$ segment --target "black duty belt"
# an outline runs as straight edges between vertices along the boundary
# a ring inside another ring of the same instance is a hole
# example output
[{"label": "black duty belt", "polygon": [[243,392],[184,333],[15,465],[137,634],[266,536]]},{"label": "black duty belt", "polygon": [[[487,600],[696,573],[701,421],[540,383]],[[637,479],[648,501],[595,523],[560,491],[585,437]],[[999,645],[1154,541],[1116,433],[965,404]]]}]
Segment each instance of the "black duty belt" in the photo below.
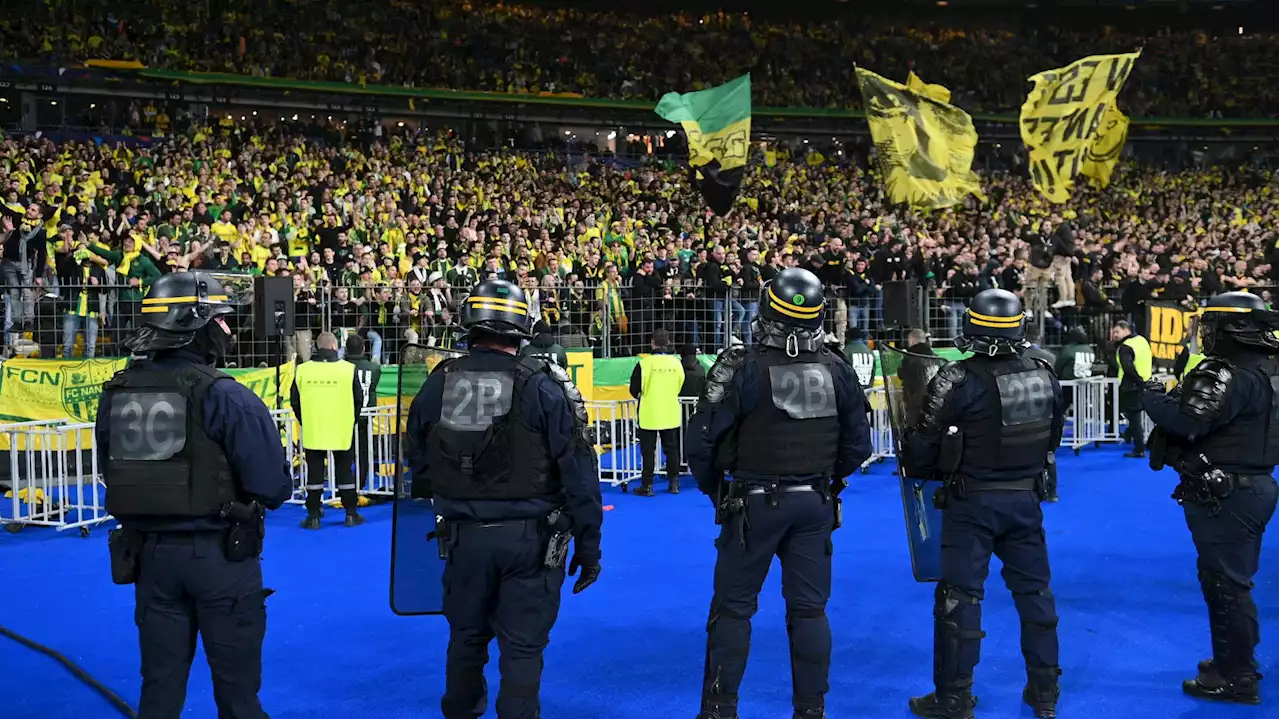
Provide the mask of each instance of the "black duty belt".
[{"label": "black duty belt", "polygon": [[752,486],[744,492],[749,496],[777,493],[815,492],[815,488],[811,485],[805,484],[780,484],[775,488],[759,486]]},{"label": "black duty belt", "polygon": [[[1231,481],[1233,488],[1250,488],[1257,484],[1262,483],[1266,480],[1272,479],[1271,474],[1259,473],[1253,473],[1245,474],[1226,472],[1223,474]],[[1180,475],[1181,480],[1193,482],[1200,481],[1201,477],[1185,474]]]},{"label": "black duty belt", "polygon": [[990,481],[965,478],[964,483],[965,490],[969,492],[982,491],[1033,491],[1037,489],[1037,476],[1028,478],[1006,481]]}]

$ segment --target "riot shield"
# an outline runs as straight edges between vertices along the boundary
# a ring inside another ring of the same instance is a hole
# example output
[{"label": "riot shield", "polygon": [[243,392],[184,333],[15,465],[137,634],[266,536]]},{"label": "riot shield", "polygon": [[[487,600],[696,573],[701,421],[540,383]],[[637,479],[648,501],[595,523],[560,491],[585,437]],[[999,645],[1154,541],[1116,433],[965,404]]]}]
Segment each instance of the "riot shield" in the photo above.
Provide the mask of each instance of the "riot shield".
[{"label": "riot shield", "polygon": [[433,533],[436,527],[436,515],[430,499],[413,499],[412,484],[415,479],[406,463],[406,448],[412,438],[406,438],[407,420],[412,402],[425,383],[428,375],[443,360],[464,353],[412,344],[402,350],[397,383],[396,411],[393,429],[397,442],[391,554],[390,605],[395,614],[409,616],[442,613],[443,588],[442,579],[444,567]]},{"label": "riot shield", "polygon": [[888,346],[879,352],[888,411],[896,454],[913,574],[918,582],[938,581],[941,577],[941,511],[934,506],[933,496],[944,484],[939,480],[915,475],[902,459],[905,432],[918,422],[929,382],[947,360],[936,356],[912,354]]}]

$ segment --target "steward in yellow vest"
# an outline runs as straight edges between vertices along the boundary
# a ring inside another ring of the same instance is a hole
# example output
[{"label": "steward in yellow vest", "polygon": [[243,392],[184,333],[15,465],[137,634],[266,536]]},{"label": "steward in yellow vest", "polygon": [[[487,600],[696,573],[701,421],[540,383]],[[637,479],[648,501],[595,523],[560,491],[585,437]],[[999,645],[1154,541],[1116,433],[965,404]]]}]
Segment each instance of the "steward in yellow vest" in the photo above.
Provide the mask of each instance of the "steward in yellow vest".
[{"label": "steward in yellow vest", "polygon": [[653,496],[653,478],[656,462],[656,443],[660,435],[666,460],[669,493],[678,493],[681,458],[679,435],[683,417],[679,396],[684,380],[683,364],[678,356],[670,352],[668,335],[664,329],[657,329],[651,337],[652,354],[642,357],[633,371],[630,383],[630,392],[639,402],[638,416],[639,434],[642,456],[642,485],[636,492],[636,496]]},{"label": "steward in yellow vest", "polygon": [[320,333],[316,341],[317,349],[311,360],[297,366],[291,397],[291,404],[295,417],[302,425],[302,444],[307,468],[306,501],[308,516],[301,525],[307,529],[319,529],[323,496],[326,485],[325,459],[332,452],[332,462],[338,495],[346,512],[346,526],[355,526],[364,522],[357,511],[358,501],[353,465],[354,459],[353,441],[356,422],[363,404],[363,391],[354,365],[338,358],[336,337],[330,332]]},{"label": "steward in yellow vest", "polygon": [[1119,409],[1127,421],[1126,436],[1133,442],[1133,449],[1125,456],[1136,458],[1145,457],[1145,435],[1142,425],[1141,391],[1145,382],[1151,378],[1153,362],[1152,350],[1146,338],[1136,334],[1129,323],[1121,320],[1112,327],[1112,340],[1117,343],[1116,362],[1119,381]]}]

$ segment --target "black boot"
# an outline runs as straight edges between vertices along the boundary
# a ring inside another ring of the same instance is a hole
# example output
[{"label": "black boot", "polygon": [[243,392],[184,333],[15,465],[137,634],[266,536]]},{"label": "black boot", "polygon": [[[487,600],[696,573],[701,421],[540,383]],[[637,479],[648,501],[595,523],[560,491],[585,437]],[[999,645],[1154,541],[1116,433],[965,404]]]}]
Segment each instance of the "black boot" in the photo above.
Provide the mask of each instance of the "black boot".
[{"label": "black boot", "polygon": [[1060,695],[1058,676],[1062,673],[1058,667],[1028,669],[1028,680],[1023,692],[1023,701],[1032,708],[1037,719],[1054,719],[1056,715],[1056,704]]},{"label": "black boot", "polygon": [[347,527],[354,527],[363,524],[365,520],[358,512],[351,511],[347,513],[343,524]]},{"label": "black boot", "polygon": [[321,518],[319,513],[309,513],[300,525],[302,529],[312,530],[319,530],[321,527]]},{"label": "black boot", "polygon": [[826,719],[827,716],[823,708],[817,708],[810,707],[802,709],[795,709],[792,719]]},{"label": "black boot", "polygon": [[635,496],[646,497],[654,497],[655,495],[653,488],[653,483],[651,479],[647,481],[643,481],[640,487],[634,492]]},{"label": "black boot", "polygon": [[1251,677],[1244,677],[1233,680],[1227,680],[1216,674],[1202,674],[1196,678],[1183,682],[1182,689],[1185,694],[1198,698],[1217,701],[1255,705],[1260,704],[1258,682]]},{"label": "black boot", "polygon": [[940,694],[934,693],[909,699],[909,710],[915,715],[924,719],[974,719],[974,708],[977,703],[977,698],[971,695],[968,689]]},{"label": "black boot", "polygon": [[679,478],[672,478],[668,480],[668,493],[673,494],[680,494],[680,483]]}]

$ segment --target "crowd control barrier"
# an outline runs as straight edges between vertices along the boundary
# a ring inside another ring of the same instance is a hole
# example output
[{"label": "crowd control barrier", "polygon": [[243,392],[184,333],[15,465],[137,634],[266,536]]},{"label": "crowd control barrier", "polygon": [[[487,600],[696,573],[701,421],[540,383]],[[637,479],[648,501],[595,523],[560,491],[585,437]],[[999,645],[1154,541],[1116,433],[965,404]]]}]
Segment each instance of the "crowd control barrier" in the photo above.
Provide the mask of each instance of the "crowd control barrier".
[{"label": "crowd control barrier", "polygon": [[44,420],[0,425],[0,434],[8,453],[8,477],[0,480],[0,485],[6,485],[0,507],[0,523],[12,534],[29,525],[52,527],[59,531],[78,529],[82,537],[89,536],[91,527],[112,519],[105,509],[105,489],[94,449],[93,424],[86,423],[74,424],[61,420]]},{"label": "crowd control barrier", "polygon": [[[641,478],[643,463],[639,440],[637,400],[587,400],[590,437],[599,458],[599,481],[625,491]],[[1085,447],[1124,441],[1118,402],[1119,386],[1116,378],[1094,377],[1061,382],[1068,404],[1061,446],[1077,453]],[[396,425],[396,407],[385,405],[363,409],[354,442],[356,487],[361,496],[377,501],[393,497],[400,438]],[[289,503],[304,504],[308,472],[301,447],[301,429],[288,409],[272,411],[294,480],[294,490]],[[861,466],[864,473],[871,465],[896,456],[884,388],[878,385],[865,391],[871,408],[870,417],[872,455]],[[683,438],[697,403],[696,397],[681,397],[680,447],[673,454],[683,476],[689,473]],[[90,499],[77,505],[94,506],[100,495],[94,493],[101,482],[78,480],[76,471],[66,471],[68,486],[79,487]],[[323,498],[326,504],[338,499],[332,462],[328,463]],[[29,423],[22,425],[0,425],[0,432],[20,433],[47,426],[74,427],[55,423]],[[656,446],[655,477],[665,477],[667,454],[659,441]],[[83,473],[85,477],[97,477],[96,463]],[[11,464],[29,455],[11,452]],[[106,521],[104,512],[99,519],[89,514],[84,522]],[[1151,424],[1144,416],[1144,427],[1149,434]],[[91,452],[85,452],[92,462],[97,463]],[[78,434],[68,431],[67,436],[75,438]]]}]

